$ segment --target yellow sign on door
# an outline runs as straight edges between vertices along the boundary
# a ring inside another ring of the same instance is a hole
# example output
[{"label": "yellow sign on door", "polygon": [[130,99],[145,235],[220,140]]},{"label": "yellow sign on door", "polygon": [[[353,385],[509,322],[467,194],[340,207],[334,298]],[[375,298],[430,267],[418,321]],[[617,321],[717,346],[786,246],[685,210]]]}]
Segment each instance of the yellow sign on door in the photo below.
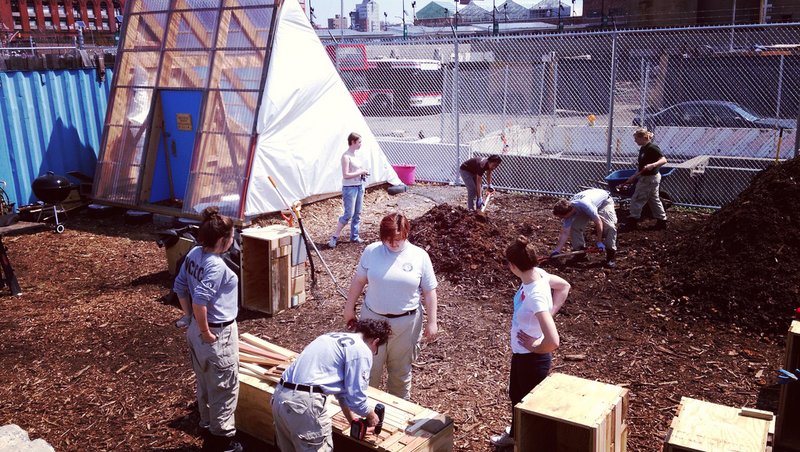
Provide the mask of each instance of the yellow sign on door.
[{"label": "yellow sign on door", "polygon": [[176,113],[177,122],[177,126],[178,130],[183,131],[192,131],[193,129],[192,122],[192,118],[191,114],[185,113]]}]

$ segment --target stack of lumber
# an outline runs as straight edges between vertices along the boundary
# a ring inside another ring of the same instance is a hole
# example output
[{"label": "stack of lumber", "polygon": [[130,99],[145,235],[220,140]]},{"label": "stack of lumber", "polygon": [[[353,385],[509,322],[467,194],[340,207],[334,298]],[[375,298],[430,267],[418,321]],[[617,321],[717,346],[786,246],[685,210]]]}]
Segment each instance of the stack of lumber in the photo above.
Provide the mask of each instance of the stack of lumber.
[{"label": "stack of lumber", "polygon": [[[360,451],[389,451],[398,452],[451,451],[453,446],[453,424],[450,418],[434,411],[370,387],[367,393],[369,406],[373,407],[380,402],[386,407],[382,432],[378,436],[368,435],[363,442],[350,438],[350,426],[335,397],[328,397],[327,410],[333,421],[334,446],[337,450]],[[296,353],[263,340],[245,332],[240,339],[240,388],[239,399],[235,416],[237,428],[267,443],[274,444],[274,429],[270,402],[276,386],[283,372],[297,357]]]}]

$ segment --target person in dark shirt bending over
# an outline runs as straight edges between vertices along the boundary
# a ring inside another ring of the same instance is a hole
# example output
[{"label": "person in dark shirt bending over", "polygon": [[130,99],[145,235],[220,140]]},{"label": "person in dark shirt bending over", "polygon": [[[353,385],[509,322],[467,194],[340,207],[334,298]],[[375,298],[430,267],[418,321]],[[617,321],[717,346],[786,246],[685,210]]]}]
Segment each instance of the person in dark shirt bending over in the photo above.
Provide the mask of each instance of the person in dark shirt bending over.
[{"label": "person in dark shirt bending over", "polygon": [[499,155],[492,155],[487,158],[475,157],[463,162],[460,167],[461,176],[467,189],[467,206],[469,210],[479,209],[483,206],[482,189],[482,178],[485,173],[486,175],[487,190],[491,192],[495,191],[492,185],[492,173],[500,164],[503,161]]}]

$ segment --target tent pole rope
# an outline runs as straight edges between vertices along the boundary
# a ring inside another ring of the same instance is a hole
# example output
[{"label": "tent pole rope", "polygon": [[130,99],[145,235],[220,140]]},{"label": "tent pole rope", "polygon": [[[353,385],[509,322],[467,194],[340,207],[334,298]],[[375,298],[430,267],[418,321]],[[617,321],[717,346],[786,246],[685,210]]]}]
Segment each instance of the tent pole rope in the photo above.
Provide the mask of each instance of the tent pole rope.
[{"label": "tent pole rope", "polygon": [[[328,274],[331,278],[337,291],[343,298],[347,299],[347,294],[339,285],[337,280],[333,274],[309,234],[302,226],[299,214],[295,209],[294,205],[288,203],[278,188],[276,183],[271,176],[267,176],[270,182],[273,186],[284,204],[287,205],[292,213],[297,219],[307,245],[309,242],[322,263]],[[312,274],[312,281],[315,280],[313,273]],[[299,210],[298,206],[297,210]]]}]

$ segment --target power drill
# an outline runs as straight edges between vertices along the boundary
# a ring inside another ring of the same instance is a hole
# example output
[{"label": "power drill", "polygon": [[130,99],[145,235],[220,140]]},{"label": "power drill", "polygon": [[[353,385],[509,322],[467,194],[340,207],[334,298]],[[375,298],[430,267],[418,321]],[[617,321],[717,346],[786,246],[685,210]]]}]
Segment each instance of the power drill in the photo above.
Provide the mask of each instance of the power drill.
[{"label": "power drill", "polygon": [[[350,431],[350,436],[355,439],[362,440],[365,438],[367,427],[366,418],[359,418],[352,421]],[[376,405],[374,410],[379,420],[374,429],[374,434],[377,435],[381,432],[385,413],[385,406],[380,403]]]}]

